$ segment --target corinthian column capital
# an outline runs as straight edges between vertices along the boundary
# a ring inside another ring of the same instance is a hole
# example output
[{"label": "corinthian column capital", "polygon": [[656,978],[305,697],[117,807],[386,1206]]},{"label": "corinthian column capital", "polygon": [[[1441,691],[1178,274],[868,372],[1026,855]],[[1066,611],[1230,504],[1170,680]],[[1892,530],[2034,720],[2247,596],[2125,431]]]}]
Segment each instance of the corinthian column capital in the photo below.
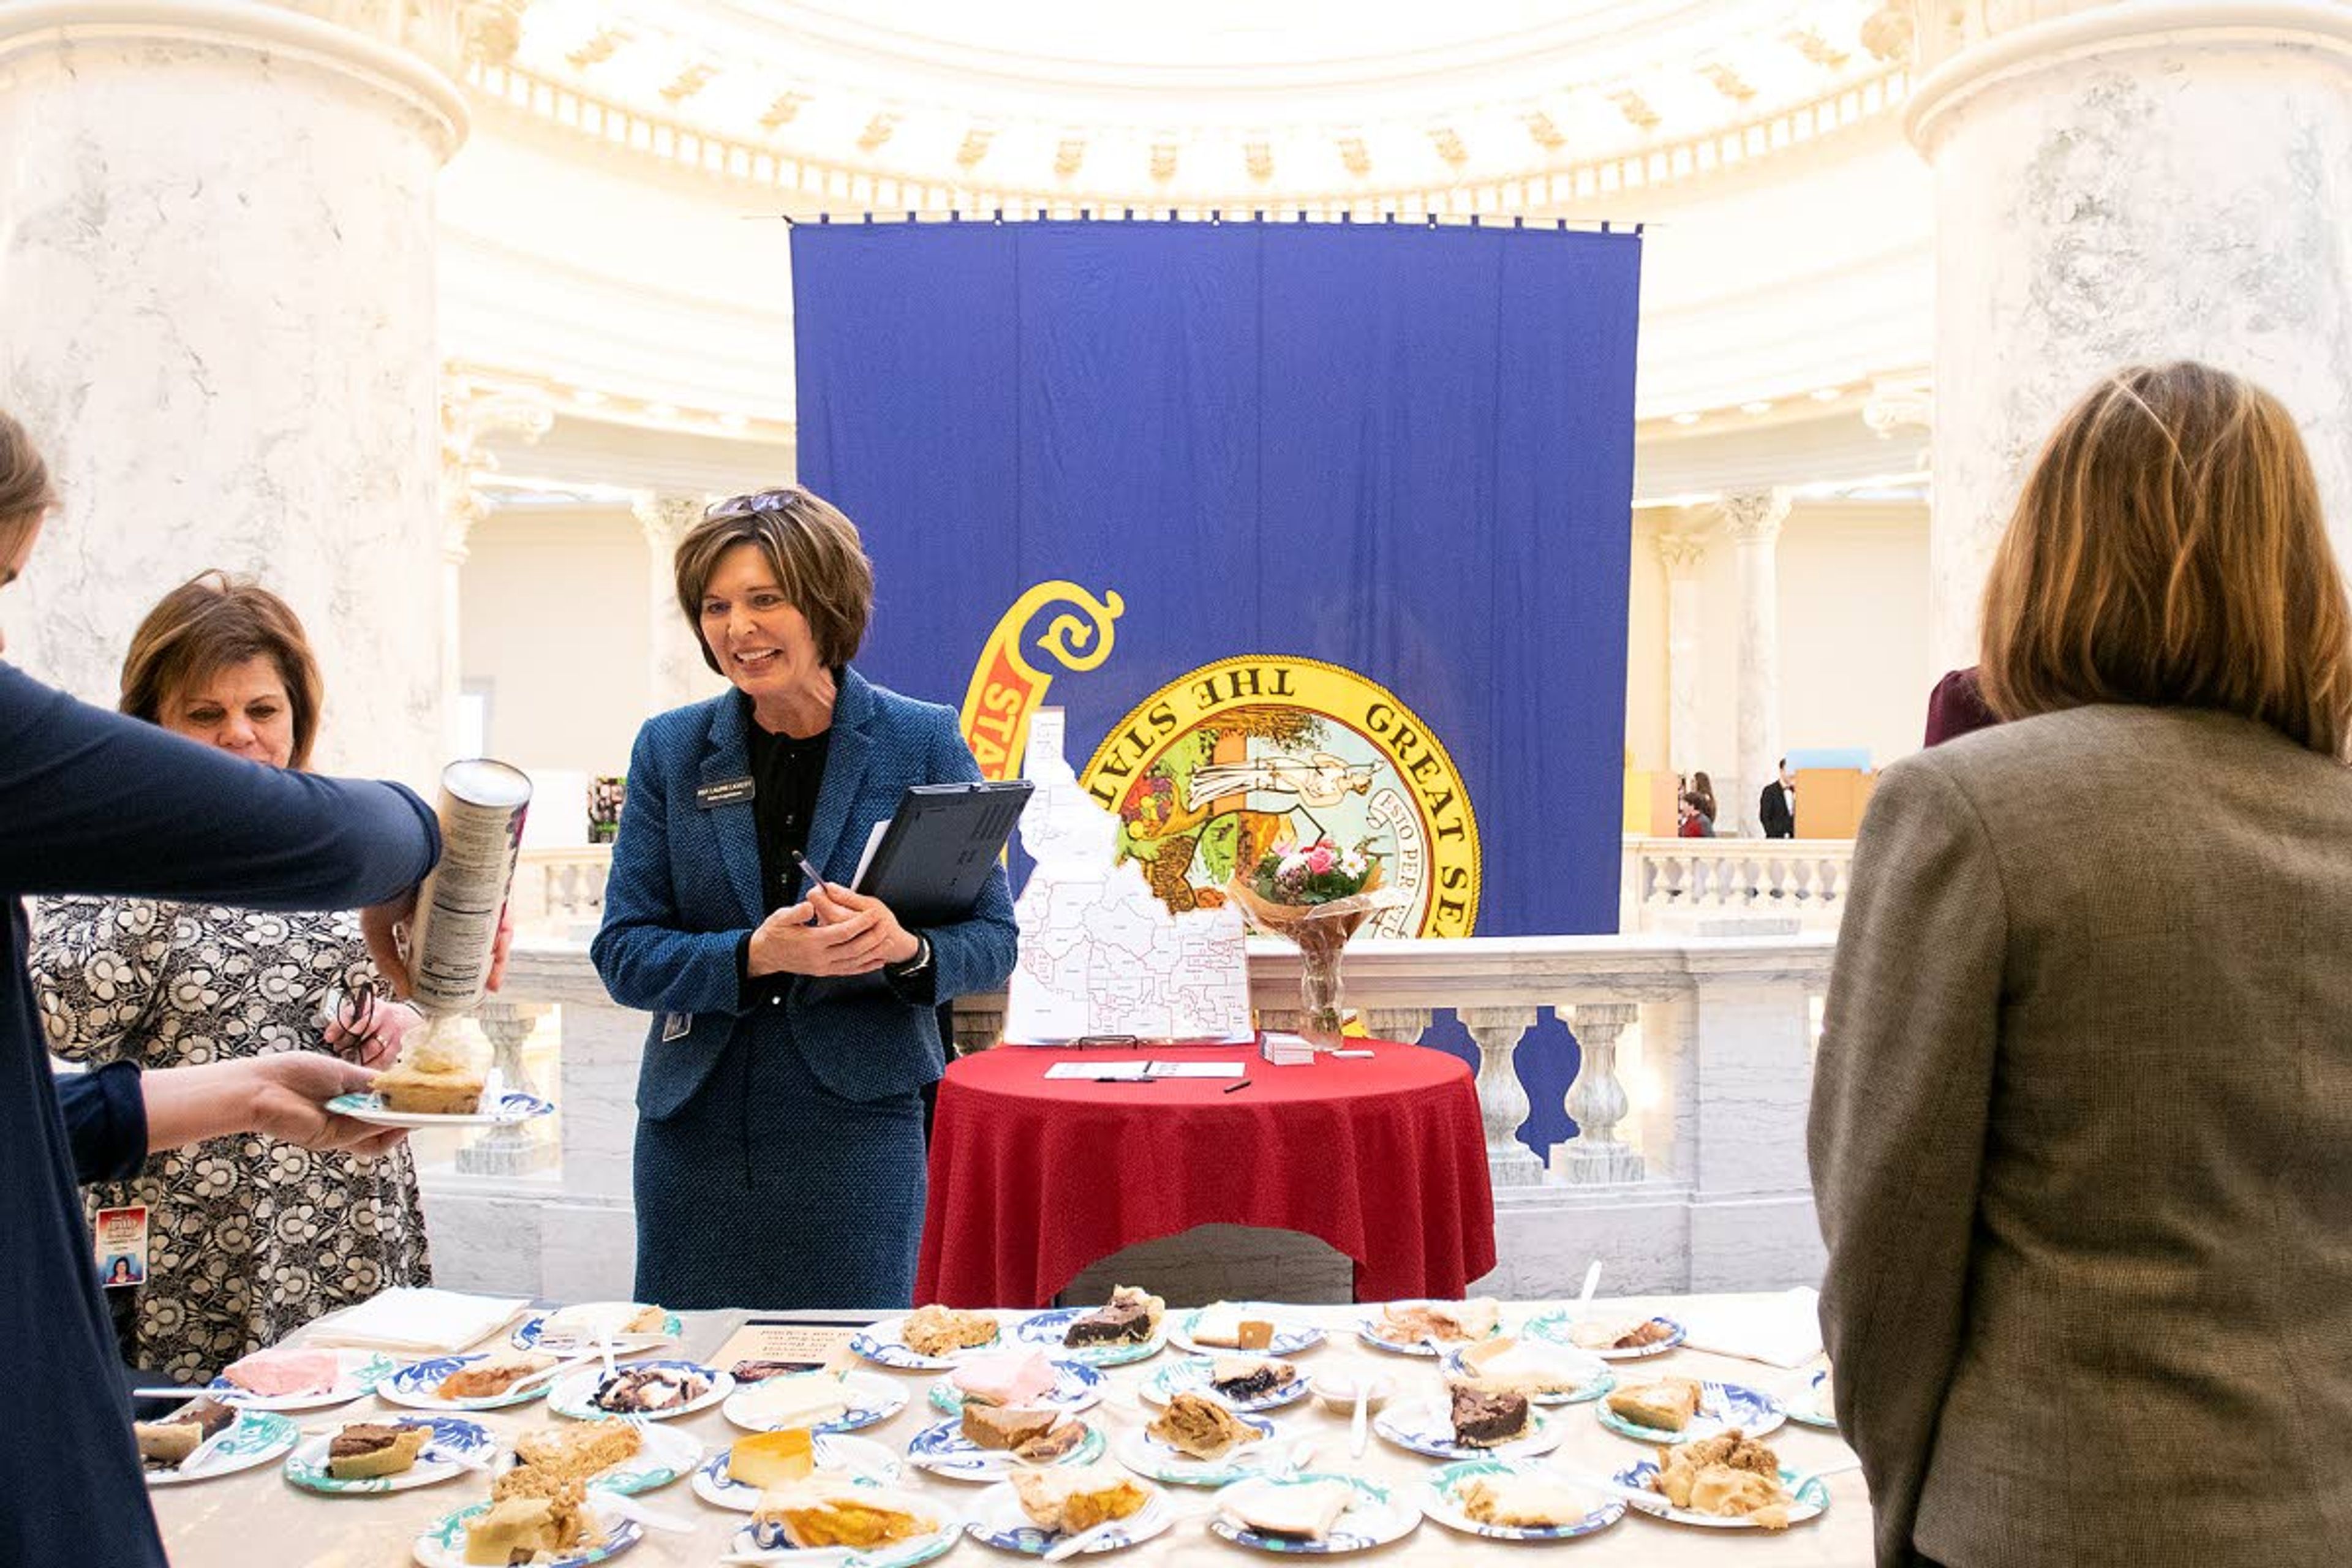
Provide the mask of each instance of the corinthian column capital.
[{"label": "corinthian column capital", "polygon": [[1671,576],[1683,576],[1696,571],[1704,562],[1708,542],[1704,535],[1692,532],[1663,532],[1653,536],[1653,543],[1662,563]]},{"label": "corinthian column capital", "polygon": [[702,520],[709,499],[700,494],[638,492],[632,498],[632,510],[656,558],[665,564],[688,531]]},{"label": "corinthian column capital", "polygon": [[1792,494],[1786,489],[1777,488],[1731,491],[1721,497],[1720,509],[1727,533],[1737,542],[1769,544],[1776,541],[1794,501]]}]

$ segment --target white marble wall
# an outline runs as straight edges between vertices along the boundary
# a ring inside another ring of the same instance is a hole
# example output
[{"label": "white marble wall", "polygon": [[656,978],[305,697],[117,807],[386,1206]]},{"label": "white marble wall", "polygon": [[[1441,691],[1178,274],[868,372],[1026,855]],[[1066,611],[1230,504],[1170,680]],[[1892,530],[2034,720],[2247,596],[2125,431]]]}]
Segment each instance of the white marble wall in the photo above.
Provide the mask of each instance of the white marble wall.
[{"label": "white marble wall", "polygon": [[1937,187],[1936,406],[1931,544],[1933,649],[1944,668],[1974,663],[1979,600],[1990,552],[2038,445],[2058,416],[2103,373],[2120,364],[2192,356],[2248,375],[2281,397],[2298,417],[2316,464],[2339,554],[2352,560],[2352,6],[2154,4],[2108,5],[1976,42],[1920,85],[1908,113],[1913,137],[1933,165]]},{"label": "white marble wall", "polygon": [[254,573],[290,599],[319,647],[328,692],[319,765],[428,780],[440,763],[440,573],[433,182],[462,127],[462,104],[436,94],[422,63],[335,28],[257,5],[155,5],[108,30],[54,25],[60,6],[0,7],[0,404],[21,416],[47,452],[66,499],[7,609],[11,658],[47,679],[110,704],[129,633],[162,591],[210,566]]}]

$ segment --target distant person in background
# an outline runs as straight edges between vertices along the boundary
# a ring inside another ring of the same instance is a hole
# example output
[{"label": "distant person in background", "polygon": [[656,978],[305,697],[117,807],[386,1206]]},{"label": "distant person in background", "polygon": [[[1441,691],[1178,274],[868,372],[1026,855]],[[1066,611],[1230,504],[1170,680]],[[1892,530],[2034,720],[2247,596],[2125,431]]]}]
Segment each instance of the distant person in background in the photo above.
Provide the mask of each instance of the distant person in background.
[{"label": "distant person in background", "polygon": [[1759,820],[1766,838],[1793,839],[1795,824],[1793,811],[1795,780],[1784,756],[1779,761],[1779,776],[1765,787],[1759,795]]},{"label": "distant person in background", "polygon": [[1685,791],[1678,799],[1678,837],[1712,837],[1716,836],[1712,818],[1705,813],[1700,796],[1694,791]]},{"label": "distant person in background", "polygon": [[1696,798],[1703,814],[1711,824],[1719,819],[1716,794],[1708,775],[1705,771],[1694,771],[1688,785],[1689,792]]},{"label": "distant person in background", "polygon": [[1930,695],[1923,745],[1930,748],[1968,733],[1997,724],[2000,721],[1985,703],[1980,692],[1978,669],[1974,667],[1951,671],[1941,679]]}]

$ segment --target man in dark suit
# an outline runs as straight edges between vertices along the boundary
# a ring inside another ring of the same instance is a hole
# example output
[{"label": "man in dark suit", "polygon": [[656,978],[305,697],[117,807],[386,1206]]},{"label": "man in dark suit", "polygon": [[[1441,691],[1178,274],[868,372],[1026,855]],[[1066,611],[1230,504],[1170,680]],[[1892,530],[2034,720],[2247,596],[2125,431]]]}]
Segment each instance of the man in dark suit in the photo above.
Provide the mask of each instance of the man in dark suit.
[{"label": "man in dark suit", "polygon": [[1779,763],[1779,776],[1762,790],[1759,799],[1759,820],[1766,838],[1794,838],[1794,821],[1793,809],[1794,780],[1784,756]]}]

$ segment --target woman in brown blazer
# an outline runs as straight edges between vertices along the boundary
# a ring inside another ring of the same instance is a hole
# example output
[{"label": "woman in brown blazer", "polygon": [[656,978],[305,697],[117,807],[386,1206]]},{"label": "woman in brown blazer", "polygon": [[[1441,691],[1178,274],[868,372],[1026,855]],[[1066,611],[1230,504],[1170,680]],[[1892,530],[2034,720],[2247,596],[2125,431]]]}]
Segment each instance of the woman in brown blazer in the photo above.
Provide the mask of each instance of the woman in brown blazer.
[{"label": "woman in brown blazer", "polygon": [[[1983,606],[1981,686],[2000,725],[1902,761],[1885,773],[1861,833],[1818,1057],[1809,1151],[1829,1257],[1822,1306],[1841,1427],[1863,1458],[1876,1515],[1877,1562],[1965,1568],[2215,1568],[2342,1561],[2352,1534],[2352,617],[2294,422],[2274,399],[2229,374],[2179,363],[2120,372],[2067,414],[2038,458],[1995,559]],[[2193,790],[2195,814],[2115,812],[2112,802]]]}]

